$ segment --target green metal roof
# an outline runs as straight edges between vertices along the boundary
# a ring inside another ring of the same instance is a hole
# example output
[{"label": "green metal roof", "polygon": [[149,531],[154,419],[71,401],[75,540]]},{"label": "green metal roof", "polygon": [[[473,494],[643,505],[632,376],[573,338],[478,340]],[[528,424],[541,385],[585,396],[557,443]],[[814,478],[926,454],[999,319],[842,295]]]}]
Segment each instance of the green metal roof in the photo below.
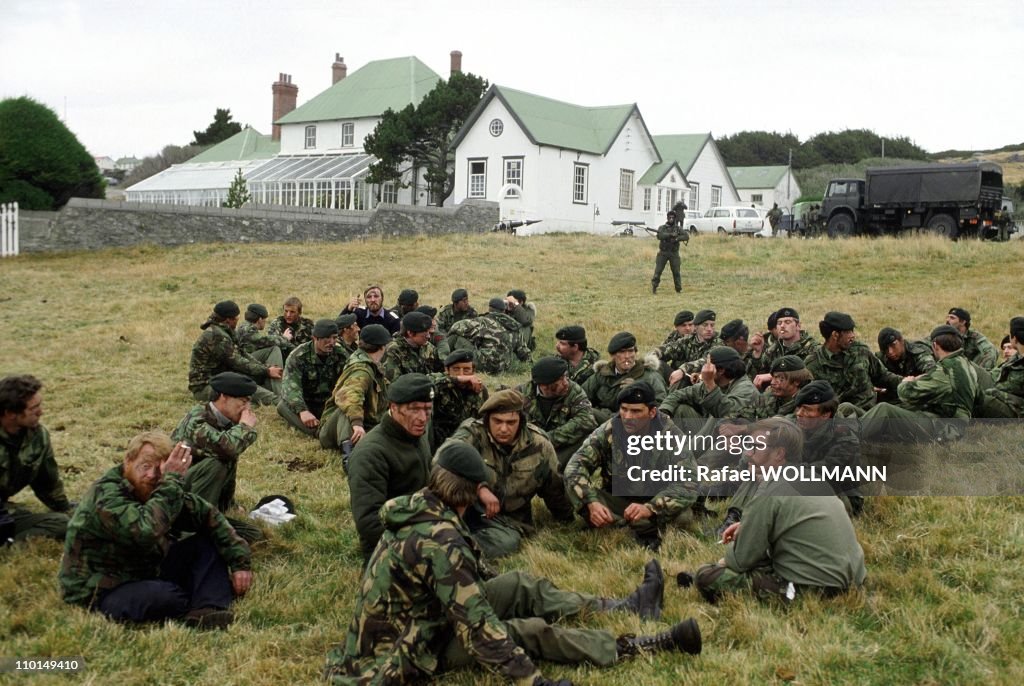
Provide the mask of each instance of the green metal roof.
[{"label": "green metal roof", "polygon": [[748,189],[775,188],[785,175],[788,167],[782,164],[781,166],[760,166],[738,167],[728,167],[728,171],[736,188]]},{"label": "green metal roof", "polygon": [[187,161],[191,163],[234,161],[268,159],[280,153],[280,142],[271,140],[271,136],[261,134],[250,127],[246,127],[241,131]]},{"label": "green metal roof", "polygon": [[658,135],[652,137],[663,161],[673,161],[677,163],[684,174],[688,175],[704,147],[711,138],[711,133]]},{"label": "green metal roof", "polygon": [[370,62],[279,119],[276,124],[287,124],[330,120],[379,117],[389,108],[398,111],[410,104],[417,105],[436,85],[442,78],[417,58],[411,56]]},{"label": "green metal roof", "polygon": [[667,159],[663,159],[663,161],[652,165],[640,178],[637,182],[640,185],[654,186],[661,182],[668,174],[673,169],[678,169],[681,175],[685,178],[685,174],[679,165],[675,160]]},{"label": "green metal roof", "polygon": [[605,154],[609,149],[631,115],[638,110],[635,104],[597,107],[584,107],[498,85],[492,85],[455,139],[454,146],[458,145],[492,99],[496,97],[504,104],[518,124],[534,144],[544,145],[596,154]]}]

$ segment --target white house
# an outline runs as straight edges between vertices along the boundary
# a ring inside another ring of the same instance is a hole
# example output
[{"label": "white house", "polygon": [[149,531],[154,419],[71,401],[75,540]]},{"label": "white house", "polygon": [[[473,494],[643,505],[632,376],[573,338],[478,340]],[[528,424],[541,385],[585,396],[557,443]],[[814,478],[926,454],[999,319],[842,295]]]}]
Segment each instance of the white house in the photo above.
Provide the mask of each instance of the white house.
[{"label": "white house", "polygon": [[768,208],[776,204],[781,208],[791,208],[800,197],[802,193],[790,167],[786,165],[779,166],[729,167],[728,171],[739,193],[742,203],[749,203]]},{"label": "white house", "polygon": [[687,179],[688,193],[684,201],[688,209],[704,212],[713,207],[739,204],[740,197],[733,183],[723,159],[710,132],[697,134],[654,135],[654,140],[663,157],[675,161]]}]

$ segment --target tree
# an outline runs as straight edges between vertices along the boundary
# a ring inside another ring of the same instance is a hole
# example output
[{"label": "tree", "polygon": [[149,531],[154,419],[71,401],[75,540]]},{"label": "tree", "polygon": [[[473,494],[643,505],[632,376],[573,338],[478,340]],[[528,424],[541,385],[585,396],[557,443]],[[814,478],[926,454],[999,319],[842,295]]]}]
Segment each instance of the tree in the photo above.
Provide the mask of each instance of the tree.
[{"label": "tree", "polygon": [[367,182],[377,184],[392,182],[404,187],[409,186],[402,180],[408,171],[423,167],[425,179],[435,203],[440,206],[451,195],[454,184],[452,140],[479,102],[488,85],[486,80],[470,73],[454,72],[447,81],[440,81],[417,106],[409,105],[397,112],[388,108],[374,131],[364,140],[364,149],[378,159],[370,166]]},{"label": "tree", "polygon": [[251,198],[247,185],[240,168],[239,168],[228,190],[227,199],[223,206],[229,208],[242,208]]},{"label": "tree", "polygon": [[193,145],[198,145],[202,146],[215,144],[227,139],[236,134],[242,130],[241,124],[231,121],[230,109],[216,109],[213,122],[207,127],[205,131],[194,131],[194,140]]},{"label": "tree", "polygon": [[27,96],[0,101],[0,203],[17,201],[24,210],[54,210],[64,206],[71,197],[104,198],[105,185],[95,161],[76,137],[59,119],[51,109]]}]

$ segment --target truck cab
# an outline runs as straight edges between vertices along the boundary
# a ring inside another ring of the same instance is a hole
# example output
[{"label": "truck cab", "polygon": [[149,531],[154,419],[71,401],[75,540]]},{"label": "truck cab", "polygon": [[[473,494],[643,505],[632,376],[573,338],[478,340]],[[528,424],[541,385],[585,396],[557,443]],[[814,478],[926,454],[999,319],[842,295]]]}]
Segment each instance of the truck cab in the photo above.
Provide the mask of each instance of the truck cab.
[{"label": "truck cab", "polygon": [[859,214],[864,209],[865,181],[860,179],[832,179],[828,185],[821,206],[821,218],[825,223],[829,237],[841,237],[853,235],[857,226]]}]

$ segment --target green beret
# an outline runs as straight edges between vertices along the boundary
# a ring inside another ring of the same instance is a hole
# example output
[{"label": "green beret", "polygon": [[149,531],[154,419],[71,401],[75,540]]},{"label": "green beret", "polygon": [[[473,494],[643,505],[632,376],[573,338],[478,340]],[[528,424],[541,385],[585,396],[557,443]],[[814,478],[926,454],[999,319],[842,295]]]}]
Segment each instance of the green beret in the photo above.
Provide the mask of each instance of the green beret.
[{"label": "green beret", "polygon": [[481,406],[479,412],[480,416],[492,413],[517,412],[523,411],[524,405],[524,399],[521,393],[514,389],[504,389],[490,395],[488,399]]},{"label": "green beret", "polygon": [[961,338],[963,337],[959,330],[952,326],[944,324],[933,329],[928,337],[932,340],[941,335],[952,334]]},{"label": "green beret", "polygon": [[388,388],[388,401],[392,403],[401,404],[416,402],[431,402],[434,397],[434,390],[432,382],[426,375],[419,373],[407,373],[398,377]]},{"label": "green beret", "polygon": [[427,332],[434,323],[431,317],[421,312],[414,311],[406,314],[402,317],[401,324],[402,330],[407,332],[416,334],[420,333]]},{"label": "green beret", "polygon": [[433,319],[437,313],[437,308],[429,305],[422,305],[417,307],[415,311],[420,312],[427,315]]},{"label": "green beret", "polygon": [[506,311],[508,303],[507,301],[501,298],[495,298],[489,299],[489,309],[493,311],[504,312]]},{"label": "green beret", "polygon": [[739,354],[734,348],[727,346],[714,346],[709,353],[709,357],[712,364],[718,365],[734,361],[739,361],[741,358]]},{"label": "green beret", "polygon": [[773,374],[781,372],[788,372],[807,369],[803,359],[796,355],[786,355],[774,360],[770,368],[770,373]]},{"label": "green beret", "polygon": [[729,340],[737,338],[746,338],[749,334],[749,328],[745,326],[741,319],[734,319],[723,326],[721,330],[721,338],[724,340]]},{"label": "green beret", "polygon": [[355,314],[341,314],[335,320],[337,325],[339,329],[344,329],[349,327],[357,321],[357,318]]},{"label": "green beret", "polygon": [[970,313],[966,310],[958,307],[954,307],[949,310],[948,314],[954,315],[965,323],[969,325],[971,321],[971,317]]},{"label": "green beret", "polygon": [[827,326],[834,330],[843,331],[850,331],[855,329],[855,323],[852,317],[848,314],[840,312],[831,311],[825,314],[823,321]]},{"label": "green beret", "polygon": [[398,304],[410,306],[416,304],[419,298],[417,291],[410,289],[403,289],[398,296]]},{"label": "green beret", "polygon": [[527,297],[525,291],[518,289],[511,289],[506,295],[512,296],[521,304],[526,303]]},{"label": "green beret", "polygon": [[320,319],[315,322],[312,331],[312,336],[316,338],[326,338],[338,335],[339,331],[339,327],[336,321],[329,319]]},{"label": "green beret", "polygon": [[777,311],[770,313],[767,319],[767,329],[770,331],[776,328],[779,316]]},{"label": "green beret", "polygon": [[884,327],[879,332],[877,341],[880,351],[884,353],[892,343],[903,338],[901,332],[891,327]]},{"label": "green beret", "polygon": [[649,407],[654,407],[657,403],[654,389],[646,381],[638,381],[624,387],[617,395],[615,404],[616,408],[623,403],[636,404],[643,404]]},{"label": "green beret", "polygon": [[265,306],[258,304],[253,303],[247,306],[247,311],[253,314],[259,318],[266,318],[269,316],[269,312]]},{"label": "green beret", "polygon": [[783,307],[775,312],[776,321],[780,318],[792,318],[798,321],[800,318],[798,313],[795,309],[788,307]]},{"label": "green beret", "polygon": [[459,302],[459,301],[468,299],[468,291],[463,288],[458,288],[453,291],[451,295],[451,300],[453,304]]},{"label": "green beret", "polygon": [[555,334],[556,340],[563,341],[570,343],[581,343],[586,341],[586,332],[584,326],[574,325],[561,327]]},{"label": "green beret", "polygon": [[220,317],[227,318],[237,317],[240,313],[240,308],[234,301],[227,300],[216,303],[212,312]]},{"label": "green beret", "polygon": [[555,356],[547,356],[540,359],[534,364],[531,370],[531,377],[532,381],[538,384],[549,384],[553,383],[564,376],[568,370],[568,364],[563,358]]},{"label": "green beret", "polygon": [[391,335],[385,327],[379,324],[371,324],[361,329],[359,336],[360,340],[372,346],[383,346],[388,344],[391,340]]},{"label": "green beret", "polygon": [[475,362],[473,350],[456,350],[448,355],[444,360],[444,366],[447,368],[455,364],[465,362]]},{"label": "green beret", "polygon": [[613,354],[625,349],[636,347],[636,339],[634,335],[629,332],[624,331],[615,334],[611,339],[608,345],[608,353]]},{"label": "green beret", "polygon": [[437,452],[437,465],[471,482],[478,484],[487,481],[487,474],[483,460],[476,448],[465,442],[457,440],[449,440]]},{"label": "green beret", "polygon": [[828,402],[834,399],[836,395],[832,386],[827,380],[812,380],[801,388],[796,395],[795,402],[797,406],[804,405],[816,405]]},{"label": "green beret", "polygon": [[250,397],[256,393],[258,386],[252,379],[244,375],[234,372],[227,371],[219,373],[210,379],[209,384],[214,391],[224,395],[239,398],[243,398]]},{"label": "green beret", "polygon": [[694,313],[688,310],[684,310],[679,312],[675,315],[674,322],[673,326],[679,326],[685,324],[694,320]]},{"label": "green beret", "polygon": [[699,325],[707,321],[716,321],[716,313],[708,308],[697,312],[694,318],[694,324]]}]

